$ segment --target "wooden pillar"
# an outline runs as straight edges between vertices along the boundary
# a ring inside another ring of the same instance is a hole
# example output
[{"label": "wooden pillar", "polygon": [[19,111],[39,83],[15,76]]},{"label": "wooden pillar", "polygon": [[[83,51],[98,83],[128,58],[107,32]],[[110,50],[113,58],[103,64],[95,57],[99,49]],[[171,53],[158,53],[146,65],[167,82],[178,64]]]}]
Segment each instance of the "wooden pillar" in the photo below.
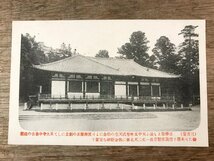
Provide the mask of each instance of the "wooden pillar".
[{"label": "wooden pillar", "polygon": [[115,81],[113,81],[112,83],[113,89],[113,93],[112,91],[114,98],[115,96]]},{"label": "wooden pillar", "polygon": [[128,81],[126,81],[126,97],[128,100]]},{"label": "wooden pillar", "polygon": [[159,85],[159,97],[161,97],[161,85]]},{"label": "wooden pillar", "polygon": [[115,77],[112,77],[112,88],[111,91],[112,89],[111,94],[112,95],[114,99],[115,97]]},{"label": "wooden pillar", "polygon": [[138,83],[138,96],[140,99],[140,80]]},{"label": "wooden pillar", "polygon": [[102,97],[101,93],[103,93],[101,91],[102,87],[100,86],[103,86],[102,79],[102,77],[100,76],[98,76],[99,80],[99,84],[98,82],[99,88],[98,86],[99,90],[98,88],[99,92],[99,97],[101,98]]},{"label": "wooden pillar", "polygon": [[156,104],[154,102],[153,107],[155,110],[156,108]]},{"label": "wooden pillar", "polygon": [[102,109],[105,109],[104,104],[104,102],[102,102]]},{"label": "wooden pillar", "polygon": [[68,76],[66,74],[65,77],[65,98],[68,98],[68,79],[67,81]]},{"label": "wooden pillar", "polygon": [[133,102],[132,103],[132,104],[131,108],[134,109],[135,109],[135,106]]},{"label": "wooden pillar", "polygon": [[146,109],[145,102],[143,105],[143,109],[145,110]]},{"label": "wooden pillar", "polygon": [[101,88],[101,82],[99,80],[98,85],[98,91],[100,94]]},{"label": "wooden pillar", "polygon": [[88,106],[88,102],[87,101],[85,105],[85,109],[86,111],[89,107]]},{"label": "wooden pillar", "polygon": [[40,111],[41,110],[43,110],[43,103],[41,103]]},{"label": "wooden pillar", "polygon": [[55,110],[58,110],[58,103],[56,103],[55,108]]},{"label": "wooden pillar", "polygon": [[175,109],[175,105],[173,103],[172,105],[172,109]]},{"label": "wooden pillar", "polygon": [[50,100],[49,104],[49,108],[52,109],[52,102]]},{"label": "wooden pillar", "polygon": [[117,108],[120,108],[119,103],[118,101],[117,104]]},{"label": "wooden pillar", "polygon": [[85,81],[85,76],[82,76],[82,81],[83,79],[82,83],[83,81],[83,99],[85,99],[86,92]]},{"label": "wooden pillar", "polygon": [[153,91],[152,84],[150,82],[151,92],[151,96],[153,96]]},{"label": "wooden pillar", "polygon": [[69,102],[69,107],[68,107],[71,111],[72,109],[72,102]]},{"label": "wooden pillar", "polygon": [[27,110],[27,101],[26,103],[25,101],[23,110]]}]

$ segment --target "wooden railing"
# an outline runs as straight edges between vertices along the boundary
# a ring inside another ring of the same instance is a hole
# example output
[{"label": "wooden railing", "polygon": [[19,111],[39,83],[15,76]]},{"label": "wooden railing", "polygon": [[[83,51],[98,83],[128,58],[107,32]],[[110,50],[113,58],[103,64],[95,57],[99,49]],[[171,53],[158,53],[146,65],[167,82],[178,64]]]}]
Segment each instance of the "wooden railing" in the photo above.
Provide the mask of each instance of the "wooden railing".
[{"label": "wooden railing", "polygon": [[149,100],[153,101],[157,101],[157,102],[165,100],[166,101],[175,101],[175,97],[173,95],[169,96],[170,95],[158,97],[148,96],[131,96],[119,95],[121,96],[106,95],[94,96],[92,95],[88,96],[86,95],[85,97],[81,96],[75,96],[75,95],[71,97],[67,97],[59,95],[43,94],[39,94],[38,96],[38,100],[48,100],[46,99],[53,100],[131,100],[129,101],[134,100],[132,101],[142,100],[149,101]]}]

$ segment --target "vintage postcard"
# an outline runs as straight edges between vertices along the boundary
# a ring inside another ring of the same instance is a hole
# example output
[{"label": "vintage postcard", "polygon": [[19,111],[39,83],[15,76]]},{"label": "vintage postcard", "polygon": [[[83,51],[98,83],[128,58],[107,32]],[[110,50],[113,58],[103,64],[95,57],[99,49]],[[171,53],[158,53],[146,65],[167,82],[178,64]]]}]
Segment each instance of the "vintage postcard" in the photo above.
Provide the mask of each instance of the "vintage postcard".
[{"label": "vintage postcard", "polygon": [[72,145],[127,146],[181,146],[208,147],[207,98],[206,71],[205,20],[72,20],[70,21],[14,21],[12,25],[11,81],[10,86],[9,135],[8,144]]}]

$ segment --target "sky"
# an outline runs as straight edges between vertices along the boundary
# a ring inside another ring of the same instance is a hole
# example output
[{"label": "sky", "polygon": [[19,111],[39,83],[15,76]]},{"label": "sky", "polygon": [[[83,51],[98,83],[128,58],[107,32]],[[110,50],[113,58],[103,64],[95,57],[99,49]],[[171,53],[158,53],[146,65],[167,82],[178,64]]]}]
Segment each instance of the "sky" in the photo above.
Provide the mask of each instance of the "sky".
[{"label": "sky", "polygon": [[32,36],[35,36],[37,42],[43,42],[46,46],[54,48],[60,48],[62,43],[69,44],[71,45],[72,50],[76,49],[78,53],[87,56],[95,56],[99,50],[108,50],[110,57],[119,56],[118,52],[118,48],[127,42],[129,42],[129,39],[132,33],[136,31],[140,31],[145,32],[146,37],[149,41],[148,45],[149,49],[148,53],[151,55],[155,44],[158,38],[162,36],[167,36],[171,42],[178,46],[184,39],[182,35],[178,35],[183,28],[187,25],[197,25],[199,26],[196,30],[196,34],[200,26],[200,21],[201,20],[75,20],[71,21],[25,21],[21,22],[19,26],[22,34],[28,33]]}]

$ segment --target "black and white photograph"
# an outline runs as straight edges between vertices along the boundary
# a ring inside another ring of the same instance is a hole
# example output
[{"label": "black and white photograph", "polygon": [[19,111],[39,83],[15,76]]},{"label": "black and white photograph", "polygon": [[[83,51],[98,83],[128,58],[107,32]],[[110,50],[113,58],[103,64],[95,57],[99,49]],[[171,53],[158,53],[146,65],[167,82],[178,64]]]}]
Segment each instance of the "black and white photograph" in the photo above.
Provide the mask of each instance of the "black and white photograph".
[{"label": "black and white photograph", "polygon": [[146,132],[144,131],[191,132],[201,128],[205,130],[198,134],[202,137],[206,136],[207,124],[206,88],[205,33],[205,21],[201,20],[76,20],[70,21],[30,21],[16,22],[13,29],[13,36],[16,35],[12,42],[18,47],[12,49],[12,65],[16,61],[13,70],[15,80],[16,88],[12,87],[10,93],[16,93],[11,102],[16,100],[16,104],[11,103],[10,108],[10,118],[13,117],[11,113],[16,113],[17,117],[11,119],[24,131],[44,131],[48,132],[59,131],[90,131],[94,132],[107,131]]}]

